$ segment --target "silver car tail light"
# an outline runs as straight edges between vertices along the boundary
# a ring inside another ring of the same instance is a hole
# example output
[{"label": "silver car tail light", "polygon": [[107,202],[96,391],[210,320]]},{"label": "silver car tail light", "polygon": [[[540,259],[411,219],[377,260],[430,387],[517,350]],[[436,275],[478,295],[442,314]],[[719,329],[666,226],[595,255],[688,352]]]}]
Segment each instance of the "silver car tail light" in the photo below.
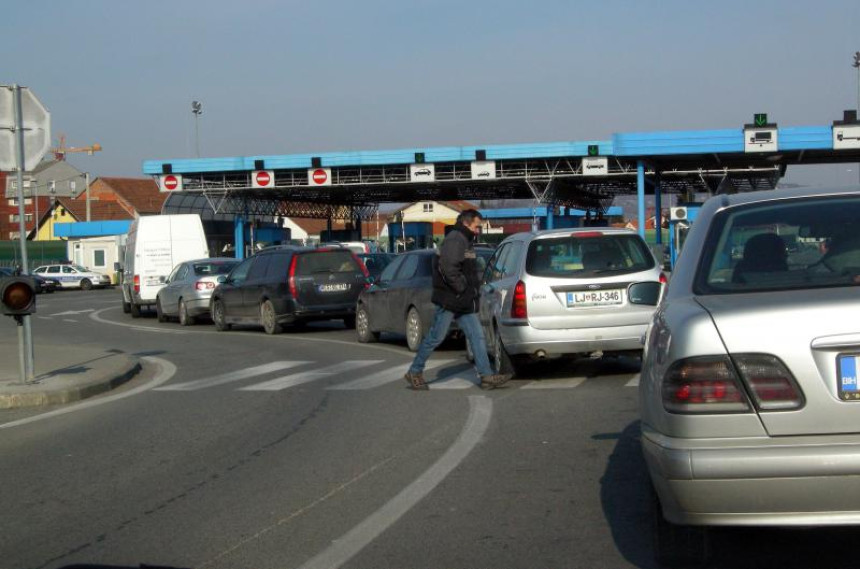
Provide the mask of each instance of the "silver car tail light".
[{"label": "silver car tail light", "polygon": [[750,392],[758,409],[765,411],[792,410],[801,408],[805,402],[803,394],[794,377],[778,357],[766,354],[735,354],[733,357],[735,364]]},{"label": "silver car tail light", "polygon": [[210,281],[197,281],[195,284],[195,289],[199,291],[202,290],[211,290],[215,288],[215,283]]},{"label": "silver car tail light", "polygon": [[511,308],[511,318],[524,319],[528,317],[526,290],[526,284],[522,281],[518,281],[515,286]]},{"label": "silver car tail light", "polygon": [[732,363],[728,356],[703,356],[683,359],[674,363],[665,374],[662,385],[662,392],[664,408],[671,413],[729,413],[748,412],[752,410],[750,403]]}]

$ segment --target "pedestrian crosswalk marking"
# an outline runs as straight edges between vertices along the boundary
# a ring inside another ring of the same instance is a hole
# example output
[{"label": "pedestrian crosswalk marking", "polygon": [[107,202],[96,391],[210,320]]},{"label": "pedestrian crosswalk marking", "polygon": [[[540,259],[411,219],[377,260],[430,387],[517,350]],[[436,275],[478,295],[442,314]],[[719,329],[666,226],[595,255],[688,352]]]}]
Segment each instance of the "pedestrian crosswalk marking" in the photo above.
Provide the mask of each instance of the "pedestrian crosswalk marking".
[{"label": "pedestrian crosswalk marking", "polygon": [[205,388],[212,387],[286,369],[314,363],[307,361],[277,361],[220,375],[218,376],[165,386],[156,389],[160,391],[193,391]]},{"label": "pedestrian crosswalk marking", "polygon": [[334,375],[378,364],[384,362],[384,360],[352,360],[342,362],[326,367],[288,375],[261,383],[238,389],[244,391],[278,391]]},{"label": "pedestrian crosswalk marking", "polygon": [[587,378],[583,377],[573,377],[575,378],[552,379],[536,380],[525,385],[520,389],[567,389],[577,387],[586,381]]},{"label": "pedestrian crosswalk marking", "polygon": [[[403,364],[398,366],[372,373],[338,385],[328,387],[329,390],[366,390],[375,388],[392,382],[402,381],[411,364]],[[430,360],[425,367],[425,372],[453,362],[452,360]]]}]

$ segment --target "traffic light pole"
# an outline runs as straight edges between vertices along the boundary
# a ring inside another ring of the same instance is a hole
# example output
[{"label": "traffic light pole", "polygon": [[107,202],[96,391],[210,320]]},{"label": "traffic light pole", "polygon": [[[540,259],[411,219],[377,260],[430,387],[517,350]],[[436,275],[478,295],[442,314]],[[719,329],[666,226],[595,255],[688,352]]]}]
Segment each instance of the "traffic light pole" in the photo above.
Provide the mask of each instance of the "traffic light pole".
[{"label": "traffic light pole", "polygon": [[[17,193],[19,217],[19,237],[21,252],[22,268],[22,274],[29,275],[29,263],[26,242],[26,224],[23,185],[23,173],[25,162],[23,122],[23,117],[21,97],[21,87],[13,84],[13,103],[15,114],[15,123],[17,166],[16,176],[17,180]],[[18,319],[19,333],[19,344],[22,378],[23,383],[30,383],[35,380],[34,365],[34,353],[30,315],[25,315]]]}]

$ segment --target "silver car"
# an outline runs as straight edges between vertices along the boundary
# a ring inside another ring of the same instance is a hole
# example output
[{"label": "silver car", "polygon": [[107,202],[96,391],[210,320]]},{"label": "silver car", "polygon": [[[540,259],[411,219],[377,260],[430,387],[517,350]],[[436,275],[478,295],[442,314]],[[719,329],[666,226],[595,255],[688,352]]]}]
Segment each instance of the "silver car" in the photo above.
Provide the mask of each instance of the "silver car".
[{"label": "silver car", "polygon": [[687,238],[664,299],[648,332],[640,382],[642,448],[663,516],[657,516],[657,552],[665,564],[701,561],[707,549],[707,525],[807,526],[860,523],[860,390],[857,371],[860,366],[860,327],[857,313],[860,278],[860,187],[849,190],[782,190],[713,197],[703,206]]},{"label": "silver car", "polygon": [[516,373],[518,365],[530,359],[582,354],[597,357],[609,353],[630,352],[641,353],[643,338],[660,298],[665,280],[659,265],[642,238],[630,230],[609,228],[579,228],[540,231],[513,235],[501,243],[488,263],[484,276],[479,309],[488,348],[497,373]]},{"label": "silver car", "polygon": [[158,321],[165,322],[171,317],[178,317],[180,324],[186,326],[194,324],[197,318],[209,314],[210,297],[218,283],[217,278],[230,272],[239,262],[236,258],[210,258],[188,261],[178,264],[167,278],[165,285],[158,292],[156,298],[156,309]]}]

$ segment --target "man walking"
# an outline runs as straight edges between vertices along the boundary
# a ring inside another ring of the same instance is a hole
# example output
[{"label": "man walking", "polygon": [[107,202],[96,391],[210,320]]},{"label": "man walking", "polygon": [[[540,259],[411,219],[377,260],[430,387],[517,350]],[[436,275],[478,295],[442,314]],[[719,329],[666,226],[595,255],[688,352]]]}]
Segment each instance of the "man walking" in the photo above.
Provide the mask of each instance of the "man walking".
[{"label": "man walking", "polygon": [[489,361],[485,341],[477,315],[480,281],[476,254],[474,250],[473,243],[481,225],[482,217],[477,210],[469,209],[460,213],[454,227],[442,242],[434,260],[432,301],[436,306],[434,321],[428,334],[421,343],[411,366],[404,378],[414,390],[425,390],[429,388],[423,377],[423,370],[432,352],[446,337],[452,321],[456,320],[471,345],[475,363],[480,379],[480,388],[489,389],[501,386],[510,379],[510,375],[493,374]]}]

